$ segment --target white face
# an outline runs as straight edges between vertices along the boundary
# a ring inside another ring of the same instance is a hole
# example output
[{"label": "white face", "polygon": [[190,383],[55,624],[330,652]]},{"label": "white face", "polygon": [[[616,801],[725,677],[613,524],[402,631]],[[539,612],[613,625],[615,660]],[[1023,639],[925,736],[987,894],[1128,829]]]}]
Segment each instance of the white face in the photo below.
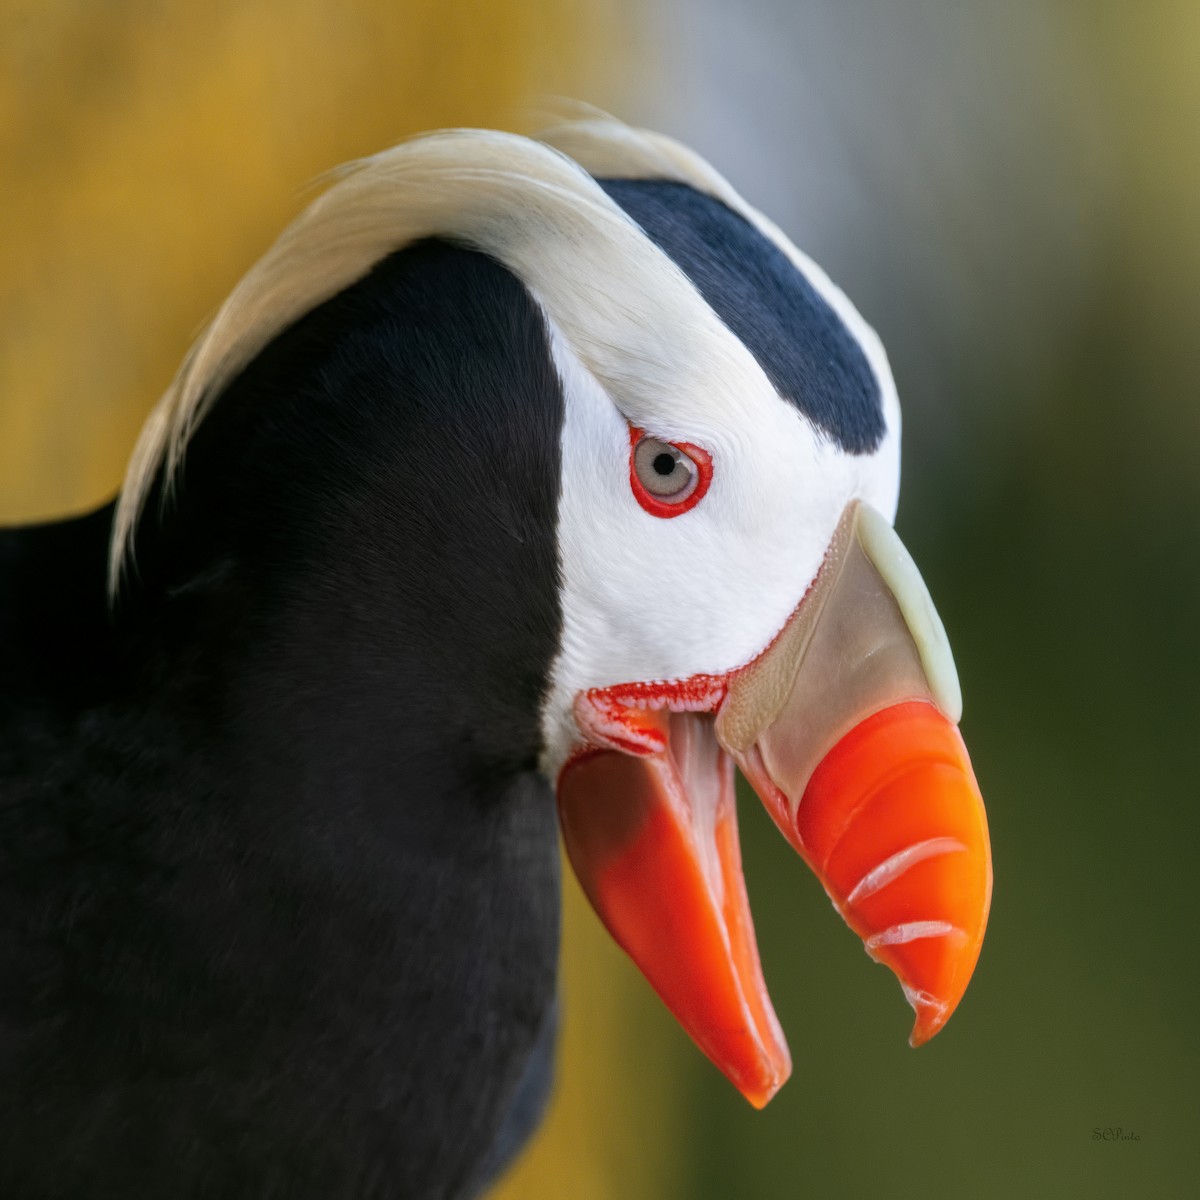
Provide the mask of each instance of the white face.
[{"label": "white face", "polygon": [[[571,708],[576,694],[586,689],[638,681],[672,681],[698,674],[724,674],[757,656],[783,626],[816,574],[843,509],[853,499],[862,499],[893,519],[899,487],[899,410],[889,370],[876,340],[858,333],[881,388],[887,432],[875,454],[853,455],[842,450],[777,393],[757,364],[739,372],[734,397],[718,376],[702,408],[665,394],[660,413],[630,413],[601,387],[551,321],[552,350],[565,392],[559,532],[563,634],[543,712],[546,749],[542,767],[552,781],[580,736]],[[636,499],[630,483],[630,423],[665,441],[697,444],[712,457],[712,482],[696,506],[671,518],[652,515]]]}]

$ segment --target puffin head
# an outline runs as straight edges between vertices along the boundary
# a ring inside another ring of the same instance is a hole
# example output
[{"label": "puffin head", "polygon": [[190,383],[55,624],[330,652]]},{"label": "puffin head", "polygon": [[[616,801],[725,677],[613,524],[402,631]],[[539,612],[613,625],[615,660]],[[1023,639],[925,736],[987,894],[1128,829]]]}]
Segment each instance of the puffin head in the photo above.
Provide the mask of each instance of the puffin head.
[{"label": "puffin head", "polygon": [[174,471],[193,430],[221,390],[269,340],[318,303],[361,280],[386,255],[426,237],[442,237],[489,255],[518,278],[540,310],[562,395],[557,531],[561,636],[542,695],[540,771],[555,789],[564,843],[575,872],[601,919],[703,1050],[755,1106],[765,1104],[790,1074],[790,1057],[764,984],[741,870],[734,797],[736,765],[873,957],[893,969],[915,1011],[914,1046],[938,1032],[962,997],[980,951],[991,893],[990,851],[982,802],[957,727],[962,701],[946,636],[918,572],[891,527],[899,488],[899,405],[880,341],[830,280],[705,162],[674,141],[594,115],[532,139],[475,130],[427,135],[357,165],[306,211],[240,284],[204,335],[146,428],[132,461],[115,523],[110,585],[117,588],[147,494],[160,470]]},{"label": "puffin head", "polygon": [[961,695],[946,635],[918,571],[892,529],[899,486],[899,406],[883,347],[843,294],[770,223],[695,155],[668,139],[598,120],[564,127],[548,136],[591,172],[654,246],[643,246],[645,291],[621,295],[655,348],[630,347],[626,378],[598,379],[562,335],[552,341],[567,398],[559,537],[565,628],[546,708],[546,769],[556,781],[564,841],[577,876],[599,915],[703,1050],[755,1106],[764,1104],[790,1074],[790,1057],[763,981],[740,864],[734,797],[735,763],[872,956],[892,968],[917,1016],[910,1041],[919,1046],[943,1026],[962,996],[980,951],[992,889],[984,807],[960,736]]}]

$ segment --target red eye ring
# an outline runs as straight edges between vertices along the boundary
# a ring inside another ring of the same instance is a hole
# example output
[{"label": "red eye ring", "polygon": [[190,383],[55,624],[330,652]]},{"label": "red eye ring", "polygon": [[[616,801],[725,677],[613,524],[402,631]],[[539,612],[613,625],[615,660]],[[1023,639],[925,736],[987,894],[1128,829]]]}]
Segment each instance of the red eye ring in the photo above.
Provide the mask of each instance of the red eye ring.
[{"label": "red eye ring", "polygon": [[707,492],[712,478],[712,458],[706,450],[689,442],[664,442],[663,444],[681,453],[694,466],[696,473],[695,485],[681,500],[674,501],[652,494],[639,477],[635,459],[635,455],[639,442],[648,436],[645,431],[630,425],[630,443],[629,470],[631,490],[641,507],[651,515],[662,518],[676,517],[694,508]]}]

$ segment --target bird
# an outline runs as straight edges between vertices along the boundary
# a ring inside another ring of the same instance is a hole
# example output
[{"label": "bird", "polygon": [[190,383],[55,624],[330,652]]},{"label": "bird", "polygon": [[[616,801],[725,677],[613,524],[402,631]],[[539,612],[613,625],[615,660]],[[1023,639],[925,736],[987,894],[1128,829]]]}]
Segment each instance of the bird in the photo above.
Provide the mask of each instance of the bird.
[{"label": "bird", "polygon": [[914,1045],[936,1034],[960,1002],[981,949],[993,886],[986,813],[958,726],[962,695],[945,631],[919,573],[893,528],[899,485],[900,403],[882,343],[840,289],[700,156],[675,140],[588,110],[536,136],[459,128],[422,135],[344,168],[247,272],[200,335],[143,428],[117,498],[86,516],[0,530],[0,1195],[7,1197],[293,1197],[464,1200],[487,1191],[539,1125],[554,1076],[562,849],[597,915],[713,1064],[758,1108],[787,1080],[791,1056],[764,983],[740,861],[733,782],[738,769],[872,956],[892,969],[915,1012]]}]

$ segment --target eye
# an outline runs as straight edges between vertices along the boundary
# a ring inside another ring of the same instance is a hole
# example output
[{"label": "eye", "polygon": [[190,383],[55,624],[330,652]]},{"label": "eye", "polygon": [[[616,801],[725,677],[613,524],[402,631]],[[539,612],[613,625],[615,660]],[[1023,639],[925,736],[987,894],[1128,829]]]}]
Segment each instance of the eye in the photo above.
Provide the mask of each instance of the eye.
[{"label": "eye", "polygon": [[636,428],[631,428],[630,478],[633,492],[639,503],[647,512],[660,517],[673,517],[689,510],[702,498],[710,483],[712,474],[711,458],[706,451],[689,443],[672,443],[651,436]]},{"label": "eye", "polygon": [[683,502],[697,486],[699,473],[696,465],[686,453],[673,445],[644,435],[634,446],[634,467],[641,485],[652,495],[665,502]]}]

